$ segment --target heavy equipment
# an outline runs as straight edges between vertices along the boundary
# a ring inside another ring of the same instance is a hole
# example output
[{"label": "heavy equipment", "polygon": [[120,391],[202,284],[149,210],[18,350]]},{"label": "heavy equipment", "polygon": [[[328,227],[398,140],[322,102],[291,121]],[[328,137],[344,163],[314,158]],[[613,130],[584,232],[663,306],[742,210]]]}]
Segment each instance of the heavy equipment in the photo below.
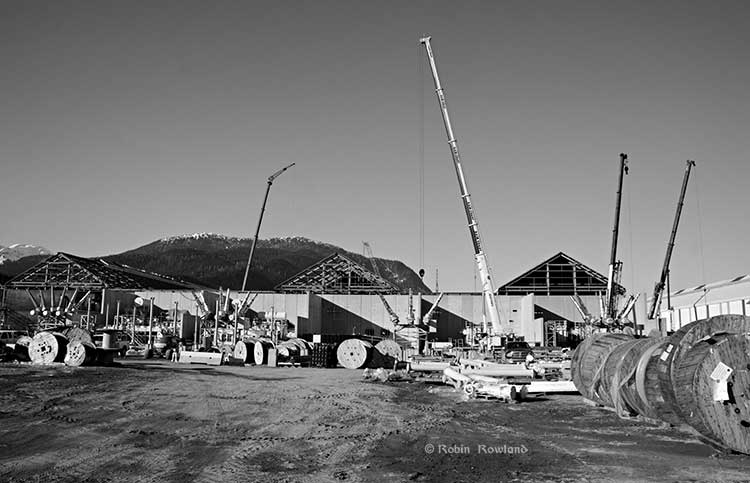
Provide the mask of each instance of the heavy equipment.
[{"label": "heavy equipment", "polygon": [[[369,243],[363,240],[363,255],[368,258],[373,268],[374,273],[379,277],[382,278],[382,276],[373,255],[372,249]],[[389,315],[394,328],[397,328],[400,323],[399,317],[393,310],[385,298],[383,294],[377,293],[382,303]]]},{"label": "heavy equipment", "polygon": [[660,306],[663,293],[669,273],[669,267],[674,246],[677,231],[683,206],[691,170],[695,165],[695,161],[687,160],[686,167],[679,196],[672,229],[668,243],[665,257],[659,280],[655,285],[654,291],[650,308],[647,315],[649,319],[655,319]]},{"label": "heavy equipment", "polygon": [[275,179],[288,169],[295,165],[297,163],[292,163],[288,165],[269,176],[267,180],[267,186],[259,218],[250,251],[243,280],[242,289],[243,293],[245,291],[248,277],[256,246],[263,217],[269,195],[270,189]]},{"label": "heavy equipment", "polygon": [[605,302],[604,306],[605,310],[602,316],[605,320],[614,320],[617,314],[619,295],[619,282],[621,278],[622,270],[622,262],[617,259],[617,251],[622,194],[623,177],[628,174],[627,154],[620,153],[620,166],[617,192],[611,252],[608,274],[608,281]]},{"label": "heavy equipment", "polygon": [[474,250],[476,265],[481,279],[483,296],[487,316],[491,324],[491,331],[484,320],[483,332],[495,336],[500,336],[504,332],[501,323],[495,299],[495,291],[486,255],[483,248],[478,223],[472,204],[461,162],[458,145],[453,129],[447,107],[445,94],[438,75],[435,59],[431,45],[431,36],[420,38],[420,43],[424,45],[427,55],[433,78],[437,98],[441,112],[456,173],[463,205]]},{"label": "heavy equipment", "polygon": [[620,157],[618,183],[615,202],[615,210],[610,258],[606,291],[605,295],[600,298],[600,313],[598,317],[591,314],[578,294],[571,295],[571,299],[585,322],[590,327],[602,327],[610,329],[621,329],[631,323],[626,318],[635,303],[637,296],[630,296],[622,309],[619,308],[620,304],[621,287],[620,283],[622,272],[622,262],[617,259],[618,241],[621,207],[623,180],[629,171],[627,154],[621,152]]}]

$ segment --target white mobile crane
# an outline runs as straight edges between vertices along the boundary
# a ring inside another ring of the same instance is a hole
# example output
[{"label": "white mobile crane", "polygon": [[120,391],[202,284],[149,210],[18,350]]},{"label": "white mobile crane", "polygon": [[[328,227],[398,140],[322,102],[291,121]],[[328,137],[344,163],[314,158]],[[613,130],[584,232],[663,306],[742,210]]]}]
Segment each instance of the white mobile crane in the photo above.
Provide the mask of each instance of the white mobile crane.
[{"label": "white mobile crane", "polygon": [[430,36],[419,39],[425,47],[432,73],[437,97],[441,111],[455,169],[472,242],[478,271],[481,279],[483,296],[486,309],[486,314],[491,324],[491,333],[484,322],[483,332],[493,335],[498,336],[504,334],[495,300],[495,292],[486,256],[482,246],[478,223],[472,205],[461,163],[457,141],[455,137],[448,112],[444,91],[439,79],[435,60],[430,41]]},{"label": "white mobile crane", "polygon": [[595,317],[591,314],[578,294],[573,294],[571,298],[586,324],[593,328],[621,329],[627,324],[626,317],[634,305],[637,297],[630,296],[623,308],[619,310],[620,300],[620,283],[622,272],[622,262],[617,259],[617,253],[623,182],[624,176],[628,174],[628,154],[621,153],[620,158],[618,184],[616,195],[615,211],[610,260],[607,283],[606,293],[602,299],[600,296],[600,315]]}]

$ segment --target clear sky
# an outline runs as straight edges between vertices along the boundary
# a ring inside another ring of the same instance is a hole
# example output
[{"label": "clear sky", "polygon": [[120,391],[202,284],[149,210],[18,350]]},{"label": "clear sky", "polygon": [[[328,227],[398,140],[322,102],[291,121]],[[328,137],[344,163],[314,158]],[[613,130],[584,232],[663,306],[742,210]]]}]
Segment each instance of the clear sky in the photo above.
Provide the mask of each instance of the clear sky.
[{"label": "clear sky", "polygon": [[[427,284],[433,285],[437,267],[441,290],[474,290],[473,252],[429,71],[417,38],[430,33],[488,256],[498,286],[560,250],[606,274],[609,256],[619,153],[629,153],[631,173],[625,180],[620,249],[626,287],[649,292],[661,268],[686,159],[696,159],[672,266],[673,289],[750,273],[748,202],[750,135],[750,11],[747,2],[552,2],[260,1],[227,2],[151,1],[4,1],[0,3],[0,244],[31,243],[88,257],[116,253],[171,235],[205,231],[250,238],[254,230],[268,175],[290,162],[298,163],[274,183],[260,237],[300,235],[360,252],[363,239],[370,242],[377,257],[400,259],[416,270],[423,258]],[[424,142],[424,251],[420,249],[419,183],[420,139]]]}]

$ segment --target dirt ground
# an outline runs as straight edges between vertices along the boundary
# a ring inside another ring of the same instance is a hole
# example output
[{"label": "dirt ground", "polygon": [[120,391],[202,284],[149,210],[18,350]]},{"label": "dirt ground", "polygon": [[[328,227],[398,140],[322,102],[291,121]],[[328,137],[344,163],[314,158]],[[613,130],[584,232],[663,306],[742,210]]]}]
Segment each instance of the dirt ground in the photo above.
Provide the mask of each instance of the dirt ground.
[{"label": "dirt ground", "polygon": [[580,396],[556,395],[514,405],[480,400],[467,401],[449,387],[421,382],[388,384],[363,382],[361,371],[332,369],[243,367],[213,367],[127,359],[120,366],[79,368],[0,364],[0,482],[151,482],[174,481],[350,482],[615,481],[750,481],[750,456],[718,454],[683,430],[618,419],[612,412],[588,406]]}]

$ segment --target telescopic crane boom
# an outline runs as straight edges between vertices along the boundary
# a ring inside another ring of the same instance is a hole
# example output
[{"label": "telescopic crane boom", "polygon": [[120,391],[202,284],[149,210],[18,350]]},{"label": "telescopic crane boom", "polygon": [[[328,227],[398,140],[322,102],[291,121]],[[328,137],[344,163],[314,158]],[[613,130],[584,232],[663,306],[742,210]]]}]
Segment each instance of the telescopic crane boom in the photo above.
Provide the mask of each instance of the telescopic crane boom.
[{"label": "telescopic crane boom", "polygon": [[269,195],[270,189],[275,179],[288,169],[295,165],[297,163],[292,163],[277,171],[267,178],[267,185],[261,210],[255,233],[251,247],[251,250],[248,259],[242,285],[242,291],[245,291],[248,277],[256,246],[263,217]]},{"label": "telescopic crane boom", "polygon": [[648,313],[648,319],[654,319],[661,302],[662,295],[669,272],[669,266],[675,242],[675,240],[688,183],[692,167],[695,167],[695,161],[689,160],[686,163],[686,167],[674,219],[673,226],[668,244],[666,253],[659,281],[655,285],[651,306]]},{"label": "telescopic crane boom", "polygon": [[481,280],[484,301],[486,308],[486,315],[489,317],[494,335],[499,335],[503,332],[495,299],[495,292],[486,256],[482,246],[478,222],[473,209],[466,181],[463,173],[458,146],[449,117],[444,91],[439,79],[436,63],[430,43],[431,37],[428,36],[420,39],[426,50],[433,77],[436,94],[442,115],[461,194],[475,255],[475,259]]},{"label": "telescopic crane boom", "polygon": [[601,315],[605,318],[615,319],[617,312],[618,288],[617,286],[618,276],[622,269],[622,263],[617,260],[617,251],[622,192],[623,177],[628,174],[627,154],[620,153],[620,168],[619,173],[618,188],[616,196],[616,201],[614,222],[608,280],[605,307],[605,313]]}]

